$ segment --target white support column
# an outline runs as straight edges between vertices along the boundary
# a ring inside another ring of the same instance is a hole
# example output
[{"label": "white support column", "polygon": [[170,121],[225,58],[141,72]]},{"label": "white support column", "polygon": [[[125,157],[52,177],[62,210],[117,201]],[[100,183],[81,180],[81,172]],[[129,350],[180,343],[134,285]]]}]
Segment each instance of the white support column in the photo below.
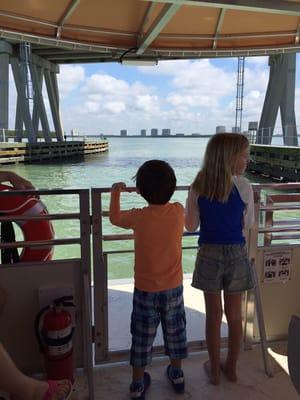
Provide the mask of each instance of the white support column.
[{"label": "white support column", "polygon": [[[38,133],[40,117],[39,118],[38,108],[36,104],[36,99],[34,99],[33,108],[32,118],[33,126],[35,132]],[[42,91],[43,77],[43,68],[38,66],[35,68],[37,69],[38,85],[40,91]]]},{"label": "white support column", "polygon": [[58,72],[51,71],[51,76],[53,84],[54,92],[56,100],[57,107],[58,113],[59,122],[61,134],[62,136],[62,140],[64,140],[64,134],[63,125],[60,112],[59,92],[59,91],[57,79],[57,74],[59,73],[59,69]]},{"label": "white support column", "polygon": [[287,60],[286,83],[284,89],[280,105],[281,118],[283,131],[283,141],[284,145],[291,146],[298,146],[298,141],[296,124],[295,107],[294,108],[295,100],[295,82],[296,60],[296,54],[289,54]]},{"label": "white support column", "polygon": [[19,106],[21,110],[28,139],[30,143],[35,143],[37,140],[33,127],[28,100],[26,99],[25,88],[25,83],[23,77],[21,73],[18,59],[14,57],[11,57],[11,64],[15,81],[18,97]]},{"label": "white support column", "polygon": [[[294,106],[295,102],[295,78],[296,54],[284,54],[282,55],[273,55],[269,57],[270,72],[268,85],[258,130],[257,137],[257,144],[271,144],[275,124],[279,107],[280,107],[283,132],[285,145],[298,145],[295,112]],[[288,136],[286,134],[285,126],[289,125]]]},{"label": "white support column", "polygon": [[258,130],[257,139],[257,144],[271,144],[273,132],[276,121],[278,111],[283,92],[285,85],[285,73],[287,60],[286,60],[285,56],[277,55],[275,56],[270,56],[269,59],[270,72],[268,85],[261,116]]},{"label": "white support column", "polygon": [[29,66],[33,85],[34,93],[34,107],[37,111],[39,118],[35,118],[33,125],[35,131],[36,137],[38,130],[38,122],[40,118],[45,140],[47,142],[51,142],[51,139],[49,125],[47,117],[46,110],[42,93],[42,79],[39,79],[36,65],[31,63],[30,62],[30,66]]},{"label": "white support column", "polygon": [[44,73],[45,79],[51,110],[56,136],[58,141],[63,141],[63,132],[59,112],[57,101],[57,93],[55,92],[55,88],[56,76],[54,80],[53,76],[53,72],[52,74],[47,68]]},{"label": "white support column", "polygon": [[12,52],[11,46],[7,43],[1,39],[0,44],[0,129],[8,129],[8,124],[9,110],[8,106],[9,102],[9,57]]},{"label": "white support column", "polygon": [[15,118],[15,142],[20,142],[22,141],[23,133],[23,117],[20,97],[18,95],[17,97],[16,113]]}]

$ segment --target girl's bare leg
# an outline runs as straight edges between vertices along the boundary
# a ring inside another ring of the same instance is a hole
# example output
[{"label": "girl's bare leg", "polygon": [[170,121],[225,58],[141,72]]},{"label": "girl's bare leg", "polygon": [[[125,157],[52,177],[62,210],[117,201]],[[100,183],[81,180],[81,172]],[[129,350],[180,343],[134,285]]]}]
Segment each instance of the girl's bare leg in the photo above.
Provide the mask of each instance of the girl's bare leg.
[{"label": "girl's bare leg", "polygon": [[206,339],[208,348],[209,358],[209,362],[204,363],[204,368],[210,379],[211,384],[218,385],[220,381],[220,329],[223,311],[222,308],[221,293],[204,293],[206,308]]},{"label": "girl's bare leg", "polygon": [[[40,381],[29,377],[25,375],[19,370],[17,368],[8,354],[0,342],[0,388],[5,391],[20,399],[25,400],[42,400],[48,388],[48,383],[45,381]],[[51,400],[55,400],[61,398],[63,393],[67,393],[69,389],[68,383],[62,380],[59,390],[60,393],[56,393]]]},{"label": "girl's bare leg", "polygon": [[237,381],[236,367],[240,349],[242,334],[242,314],[241,309],[242,297],[242,293],[236,293],[232,294],[224,293],[224,309],[227,320],[228,326],[228,352],[227,357],[225,363],[221,366],[227,379],[233,382]]}]

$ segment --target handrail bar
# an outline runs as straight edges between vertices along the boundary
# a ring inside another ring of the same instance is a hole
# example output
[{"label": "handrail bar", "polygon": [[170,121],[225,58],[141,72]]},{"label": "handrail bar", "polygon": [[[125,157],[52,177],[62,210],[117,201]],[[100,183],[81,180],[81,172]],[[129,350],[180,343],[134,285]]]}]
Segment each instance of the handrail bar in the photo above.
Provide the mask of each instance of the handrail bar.
[{"label": "handrail bar", "polygon": [[300,189],[300,183],[298,182],[291,182],[289,183],[251,183],[251,185],[253,188],[253,190],[257,191],[263,189],[273,189],[277,190],[292,189]]},{"label": "handrail bar", "polygon": [[69,194],[80,194],[84,193],[89,192],[89,189],[78,189],[74,188],[70,189],[59,188],[47,189],[46,188],[38,189],[16,190],[12,188],[14,190],[4,190],[0,191],[0,196],[4,196],[25,195],[48,195]]},{"label": "handrail bar", "polygon": [[300,209],[300,204],[293,204],[287,205],[287,204],[285,205],[261,205],[260,208],[261,211],[272,211],[289,210],[296,210]]},{"label": "handrail bar", "polygon": [[[102,193],[109,193],[111,192],[111,188],[109,187],[105,187],[103,188],[92,188],[92,191],[97,194]],[[177,186],[175,190],[177,191],[182,190],[188,190],[190,187],[190,185],[186,185],[182,186]],[[126,190],[135,191],[136,191],[136,187],[134,186],[128,186],[124,192],[125,194],[126,192]],[[300,188],[300,185],[299,186]]]},{"label": "handrail bar", "polygon": [[290,226],[278,227],[271,226],[269,227],[264,227],[258,228],[258,232],[260,233],[273,232],[290,232],[299,231],[300,233],[300,225],[298,226],[294,226],[288,227]]},{"label": "handrail bar", "polygon": [[46,214],[34,216],[17,215],[11,216],[0,216],[0,222],[17,221],[21,221],[42,220],[63,220],[76,219],[80,219],[80,214],[78,213],[63,213],[61,214]]},{"label": "handrail bar", "polygon": [[6,242],[7,243],[1,242],[0,245],[0,249],[3,248],[10,248],[31,247],[44,247],[48,246],[55,245],[81,244],[81,238],[75,237],[77,238],[63,239],[46,240],[36,241],[26,241]]},{"label": "handrail bar", "polygon": [[299,224],[300,226],[300,219],[296,219],[292,220],[275,220],[273,226],[286,225],[295,225]]},{"label": "handrail bar", "polygon": [[[103,254],[109,254],[107,255],[116,254],[133,253],[134,253],[134,249],[130,249],[126,250],[113,250],[103,251]],[[182,246],[182,250],[193,250],[198,249],[198,246]]]},{"label": "handrail bar", "polygon": [[[130,240],[134,239],[134,235],[132,234],[113,234],[111,235],[104,235],[102,236],[104,241],[125,240]],[[194,236],[198,236],[199,234],[199,232],[183,232],[183,237]]]}]

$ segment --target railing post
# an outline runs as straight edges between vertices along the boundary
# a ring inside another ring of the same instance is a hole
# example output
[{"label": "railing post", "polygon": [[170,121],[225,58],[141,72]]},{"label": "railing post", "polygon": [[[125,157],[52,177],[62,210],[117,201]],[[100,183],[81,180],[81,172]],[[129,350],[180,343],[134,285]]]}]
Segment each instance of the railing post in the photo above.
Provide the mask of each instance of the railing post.
[{"label": "railing post", "polygon": [[80,214],[80,226],[81,248],[81,270],[83,278],[83,293],[84,297],[83,308],[84,327],[83,332],[83,340],[84,344],[83,349],[83,353],[84,365],[87,372],[88,382],[89,399],[94,400],[93,366],[92,331],[91,295],[91,272],[90,268],[91,264],[90,235],[90,231],[89,196],[89,190],[84,190],[80,192],[79,202]]},{"label": "railing post", "polygon": [[106,359],[108,355],[108,291],[107,260],[107,256],[103,254],[102,241],[102,193],[97,191],[96,189],[92,189],[92,229],[93,251],[93,262],[94,284],[94,297],[95,311],[97,307],[100,312],[95,312],[95,361],[98,362]]}]

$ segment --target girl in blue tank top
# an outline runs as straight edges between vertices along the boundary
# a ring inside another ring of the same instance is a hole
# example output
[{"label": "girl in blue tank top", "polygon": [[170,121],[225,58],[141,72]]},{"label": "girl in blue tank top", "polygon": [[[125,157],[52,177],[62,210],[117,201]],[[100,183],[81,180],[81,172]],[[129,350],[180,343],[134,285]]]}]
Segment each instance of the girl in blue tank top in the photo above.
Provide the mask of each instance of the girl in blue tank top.
[{"label": "girl in blue tank top", "polygon": [[[253,287],[250,271],[250,266],[245,245],[245,232],[254,223],[254,211],[253,192],[251,186],[243,176],[247,165],[249,154],[249,143],[247,137],[241,134],[220,133],[213,136],[208,142],[202,166],[190,188],[186,202],[185,219],[185,226],[188,231],[193,232],[200,226],[198,243],[199,247],[192,282],[192,286],[204,291],[206,310],[206,337],[209,356],[209,360],[204,363],[204,368],[210,382],[215,385],[219,384],[221,369],[227,379],[233,382],[237,381],[236,366],[239,353],[242,334],[242,315],[241,308],[243,292]],[[224,308],[228,326],[228,351],[226,360],[220,361],[220,330],[223,311],[221,294],[223,290]]]}]

